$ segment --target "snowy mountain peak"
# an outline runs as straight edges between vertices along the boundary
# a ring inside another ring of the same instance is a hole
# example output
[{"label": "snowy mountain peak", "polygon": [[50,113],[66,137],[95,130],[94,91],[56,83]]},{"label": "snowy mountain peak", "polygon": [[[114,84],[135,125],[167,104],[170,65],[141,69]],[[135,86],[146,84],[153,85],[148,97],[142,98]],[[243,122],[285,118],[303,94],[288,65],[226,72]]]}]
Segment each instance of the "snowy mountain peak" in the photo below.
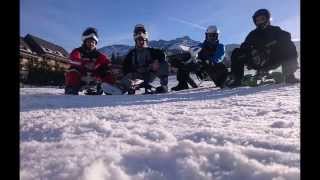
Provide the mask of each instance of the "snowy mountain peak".
[{"label": "snowy mountain peak", "polygon": [[180,38],[178,38],[174,39],[176,40],[179,41],[177,40],[188,41],[192,41],[192,39],[188,36],[184,36]]},{"label": "snowy mountain peak", "polygon": [[108,56],[112,56],[112,54],[122,56],[126,54],[127,54],[128,51],[132,48],[133,48],[133,46],[118,44],[119,45],[115,45],[105,46],[99,49],[98,50],[103,53],[107,54]]},{"label": "snowy mountain peak", "polygon": [[[171,40],[165,40],[161,39],[156,41],[157,40],[153,40],[149,42],[149,46],[151,47],[163,49],[166,51],[168,50],[169,51],[177,49],[181,49],[180,46],[181,45],[189,47],[197,45],[201,42],[193,40],[188,36],[184,36]],[[112,54],[119,56],[125,56],[132,47],[133,49],[133,46],[126,45],[120,44],[116,44],[118,45],[113,45],[105,46],[99,49],[99,51],[108,55],[108,56],[112,56]]]}]

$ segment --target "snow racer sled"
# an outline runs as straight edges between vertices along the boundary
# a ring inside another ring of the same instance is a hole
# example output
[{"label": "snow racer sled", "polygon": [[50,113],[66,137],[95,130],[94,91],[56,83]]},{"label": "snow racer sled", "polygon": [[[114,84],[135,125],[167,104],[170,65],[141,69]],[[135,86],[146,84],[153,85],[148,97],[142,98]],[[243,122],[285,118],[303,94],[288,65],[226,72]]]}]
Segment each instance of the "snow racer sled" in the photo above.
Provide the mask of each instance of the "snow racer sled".
[{"label": "snow racer sled", "polygon": [[140,79],[137,79],[131,82],[132,84],[132,85],[129,91],[124,90],[121,85],[122,84],[114,84],[114,85],[107,83],[102,83],[101,86],[103,92],[107,95],[121,95],[126,93],[127,92],[129,93],[127,94],[134,94],[134,91],[139,90],[144,81]]},{"label": "snow racer sled", "polygon": [[171,65],[172,67],[177,68],[185,68],[189,70],[190,72],[195,74],[199,81],[211,81],[210,77],[205,71],[201,71],[201,63],[198,58],[198,54],[201,50],[201,47],[195,46],[197,47],[189,47],[181,45],[180,44],[179,48],[174,51],[170,51],[166,53],[167,55],[168,61]]},{"label": "snow racer sled", "polygon": [[80,92],[84,91],[84,94],[87,95],[102,95],[103,93],[102,87],[101,86],[101,82],[94,77],[92,75],[89,71],[88,73],[87,71],[86,76],[81,77],[81,87],[79,91]]},{"label": "snow racer sled", "polygon": [[261,72],[257,71],[257,73],[253,75],[254,74],[249,74],[245,75],[243,79],[242,78],[241,86],[252,86],[252,87],[261,85],[270,84],[276,84],[284,82],[283,76],[281,72]]}]

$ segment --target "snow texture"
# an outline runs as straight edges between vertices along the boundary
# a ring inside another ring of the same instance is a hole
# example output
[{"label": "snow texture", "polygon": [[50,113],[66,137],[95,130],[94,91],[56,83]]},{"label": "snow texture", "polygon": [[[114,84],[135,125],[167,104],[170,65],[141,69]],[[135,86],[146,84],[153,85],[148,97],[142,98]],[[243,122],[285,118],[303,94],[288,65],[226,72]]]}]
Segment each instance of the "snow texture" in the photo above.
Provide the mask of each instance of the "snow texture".
[{"label": "snow texture", "polygon": [[[20,88],[20,172],[21,180],[32,180],[37,179],[50,180],[183,180],[300,180],[300,84],[290,85],[280,84],[263,86],[254,88],[244,87],[222,90],[212,87],[212,82],[203,82],[203,87],[165,94],[151,95],[77,96],[63,96],[63,89],[47,88]],[[176,85],[175,77],[170,77],[169,87]]]}]

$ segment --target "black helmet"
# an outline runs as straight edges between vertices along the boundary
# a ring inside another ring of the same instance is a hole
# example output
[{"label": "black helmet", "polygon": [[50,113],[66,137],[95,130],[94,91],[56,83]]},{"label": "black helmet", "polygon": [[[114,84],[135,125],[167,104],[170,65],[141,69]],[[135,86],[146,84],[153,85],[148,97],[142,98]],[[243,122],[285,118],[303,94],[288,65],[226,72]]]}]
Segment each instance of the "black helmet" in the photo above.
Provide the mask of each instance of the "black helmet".
[{"label": "black helmet", "polygon": [[270,12],[266,9],[260,9],[256,11],[252,17],[253,19],[254,24],[255,22],[255,18],[258,16],[265,16],[269,22],[271,17],[271,16]]},{"label": "black helmet", "polygon": [[144,25],[142,24],[138,24],[136,25],[135,25],[133,33],[133,36],[135,40],[138,38],[143,38],[144,40],[148,40],[149,36],[148,37],[148,32],[146,30]]},{"label": "black helmet", "polygon": [[98,41],[98,34],[97,29],[92,27],[88,27],[82,34],[82,41],[86,41],[85,40],[90,38],[94,39],[97,43]]},{"label": "black helmet", "polygon": [[133,33],[136,34],[140,32],[146,33],[146,30],[143,24],[137,24],[136,26],[135,24],[134,31]]}]

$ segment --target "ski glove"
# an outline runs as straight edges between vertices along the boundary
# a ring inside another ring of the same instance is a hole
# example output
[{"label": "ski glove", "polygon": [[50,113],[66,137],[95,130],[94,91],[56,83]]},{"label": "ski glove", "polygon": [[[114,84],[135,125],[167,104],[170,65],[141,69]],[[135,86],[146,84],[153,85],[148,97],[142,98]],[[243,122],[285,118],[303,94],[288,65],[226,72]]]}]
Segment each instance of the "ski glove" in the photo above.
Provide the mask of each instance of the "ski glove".
[{"label": "ski glove", "polygon": [[267,53],[269,52],[259,51],[258,51],[254,49],[254,50],[251,51],[252,61],[252,66],[253,64],[256,68],[260,68],[264,67],[265,63],[266,64],[268,60],[268,55]]},{"label": "ski glove", "polygon": [[110,69],[108,65],[104,64],[106,65],[103,65],[99,66],[96,70],[96,72],[99,76],[103,78],[104,77],[108,74],[108,70]]},{"label": "ski glove", "polygon": [[151,71],[155,72],[159,71],[160,67],[160,64],[158,60],[155,60],[150,66]]},{"label": "ski glove", "polygon": [[202,60],[201,63],[203,66],[214,66],[215,64],[215,63],[208,59],[204,60]]}]

